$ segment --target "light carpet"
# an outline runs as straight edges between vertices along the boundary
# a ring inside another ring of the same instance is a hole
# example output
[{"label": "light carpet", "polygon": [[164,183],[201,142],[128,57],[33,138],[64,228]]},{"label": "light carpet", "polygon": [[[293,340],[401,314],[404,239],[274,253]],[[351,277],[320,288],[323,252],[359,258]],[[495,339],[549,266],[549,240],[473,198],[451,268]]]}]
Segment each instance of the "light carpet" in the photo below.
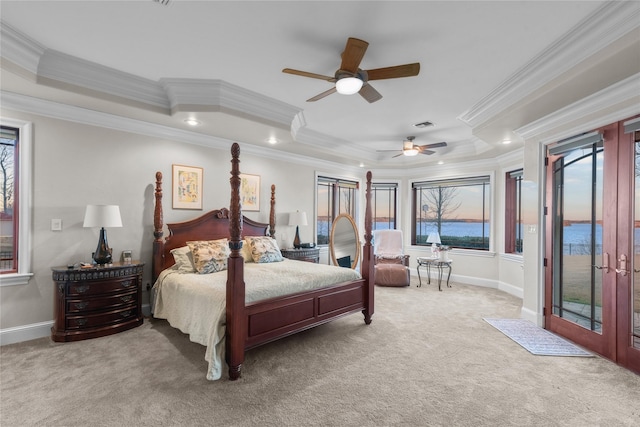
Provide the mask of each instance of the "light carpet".
[{"label": "light carpet", "polygon": [[530,352],[535,355],[552,356],[568,356],[593,357],[593,354],[558,336],[547,330],[541,328],[529,321],[524,319],[497,319],[485,318],[484,320]]},{"label": "light carpet", "polygon": [[640,426],[640,377],[600,357],[537,357],[509,341],[482,318],[517,318],[521,310],[521,300],[498,290],[458,284],[439,292],[436,284],[417,286],[417,277],[408,288],[376,288],[376,305],[372,323],[365,326],[362,314],[358,313],[248,351],[241,380],[206,381],[205,346],[190,342],[189,338],[163,321],[146,319],[142,326],[115,335],[72,343],[52,343],[49,337],[0,347],[0,427],[19,427],[228,426],[247,427],[320,426],[327,427],[428,426],[590,426]]}]

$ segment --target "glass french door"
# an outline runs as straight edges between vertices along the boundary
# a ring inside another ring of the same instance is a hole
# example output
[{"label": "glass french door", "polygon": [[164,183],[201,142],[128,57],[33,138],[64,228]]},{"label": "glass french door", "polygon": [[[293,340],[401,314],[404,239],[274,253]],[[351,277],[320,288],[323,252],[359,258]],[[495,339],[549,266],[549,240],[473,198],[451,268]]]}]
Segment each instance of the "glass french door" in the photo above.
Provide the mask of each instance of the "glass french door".
[{"label": "glass french door", "polygon": [[545,327],[587,348],[640,373],[640,176],[640,143],[635,141],[635,132],[624,132],[623,121],[561,142],[549,148],[547,168],[547,216],[545,292]]}]

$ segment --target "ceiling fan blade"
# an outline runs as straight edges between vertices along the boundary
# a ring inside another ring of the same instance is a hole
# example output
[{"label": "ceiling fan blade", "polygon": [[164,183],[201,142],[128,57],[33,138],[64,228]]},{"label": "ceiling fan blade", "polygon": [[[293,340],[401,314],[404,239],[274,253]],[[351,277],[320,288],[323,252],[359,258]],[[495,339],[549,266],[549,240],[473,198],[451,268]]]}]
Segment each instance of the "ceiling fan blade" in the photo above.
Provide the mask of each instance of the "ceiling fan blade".
[{"label": "ceiling fan blade", "polygon": [[420,149],[419,152],[420,154],[431,155],[435,153],[435,151],[428,150],[424,150]]},{"label": "ceiling fan blade", "polygon": [[405,155],[402,153],[399,154],[391,157],[394,158],[399,157]]},{"label": "ceiling fan blade", "polygon": [[447,146],[447,143],[445,142],[440,142],[436,143],[423,145],[418,147],[419,149],[423,149],[438,148]]},{"label": "ceiling fan blade", "polygon": [[365,82],[361,89],[360,88],[359,94],[370,103],[376,102],[382,98],[382,95],[370,85],[369,84]]},{"label": "ceiling fan blade", "polygon": [[392,152],[403,151],[401,150],[394,149],[390,150],[376,150],[376,152]]},{"label": "ceiling fan blade", "polygon": [[336,81],[335,77],[326,76],[314,73],[307,72],[288,68],[281,70],[285,73],[296,75],[324,80],[331,82],[335,82]]},{"label": "ceiling fan blade", "polygon": [[396,66],[367,70],[368,80],[376,80],[396,78],[405,77],[415,76],[419,74],[420,68],[420,63],[411,63],[413,64],[408,64]]},{"label": "ceiling fan blade", "polygon": [[331,94],[336,92],[336,88],[334,87],[332,87],[332,88],[313,97],[307,100],[307,102],[313,102],[321,99]]},{"label": "ceiling fan blade", "polygon": [[361,61],[363,58],[368,46],[368,42],[355,38],[348,38],[345,48],[342,54],[342,61],[340,69],[351,73],[356,74]]}]

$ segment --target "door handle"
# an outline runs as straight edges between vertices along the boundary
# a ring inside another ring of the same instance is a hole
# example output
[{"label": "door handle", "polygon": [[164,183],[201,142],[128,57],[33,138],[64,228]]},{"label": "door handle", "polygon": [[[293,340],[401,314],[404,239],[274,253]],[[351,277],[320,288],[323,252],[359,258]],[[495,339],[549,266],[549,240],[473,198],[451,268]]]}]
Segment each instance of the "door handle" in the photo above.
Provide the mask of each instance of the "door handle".
[{"label": "door handle", "polygon": [[619,268],[620,269],[616,268],[616,273],[618,273],[622,275],[622,276],[626,276],[629,272],[627,269],[627,257],[625,254],[621,254],[619,259],[618,260],[619,264]]},{"label": "door handle", "polygon": [[606,252],[604,252],[602,256],[602,266],[594,265],[592,266],[595,267],[597,269],[604,270],[605,274],[609,272],[609,254]]}]

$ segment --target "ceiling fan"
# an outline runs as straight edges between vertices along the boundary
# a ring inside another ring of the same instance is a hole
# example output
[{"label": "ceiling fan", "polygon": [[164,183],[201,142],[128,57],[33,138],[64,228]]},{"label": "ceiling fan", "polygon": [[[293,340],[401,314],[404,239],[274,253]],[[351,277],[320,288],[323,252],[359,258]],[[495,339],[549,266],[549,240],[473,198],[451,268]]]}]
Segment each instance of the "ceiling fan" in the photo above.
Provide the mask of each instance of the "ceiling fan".
[{"label": "ceiling fan", "polygon": [[[419,154],[431,155],[436,152],[429,149],[438,148],[447,146],[447,142],[441,142],[423,145],[414,145],[413,142],[416,136],[408,136],[403,142],[403,146],[400,153],[392,157],[394,158],[401,156],[415,156]],[[399,150],[376,150],[379,152],[386,152],[393,151],[395,152]]]},{"label": "ceiling fan", "polygon": [[382,98],[381,94],[370,85],[368,81],[415,76],[420,72],[420,63],[414,63],[389,67],[367,70],[363,70],[359,67],[368,46],[368,42],[355,38],[348,38],[345,48],[342,54],[342,61],[340,67],[333,77],[287,68],[283,69],[284,73],[325,80],[336,84],[332,88],[307,100],[307,102],[314,102],[336,92],[347,95],[358,93],[371,104]]}]

